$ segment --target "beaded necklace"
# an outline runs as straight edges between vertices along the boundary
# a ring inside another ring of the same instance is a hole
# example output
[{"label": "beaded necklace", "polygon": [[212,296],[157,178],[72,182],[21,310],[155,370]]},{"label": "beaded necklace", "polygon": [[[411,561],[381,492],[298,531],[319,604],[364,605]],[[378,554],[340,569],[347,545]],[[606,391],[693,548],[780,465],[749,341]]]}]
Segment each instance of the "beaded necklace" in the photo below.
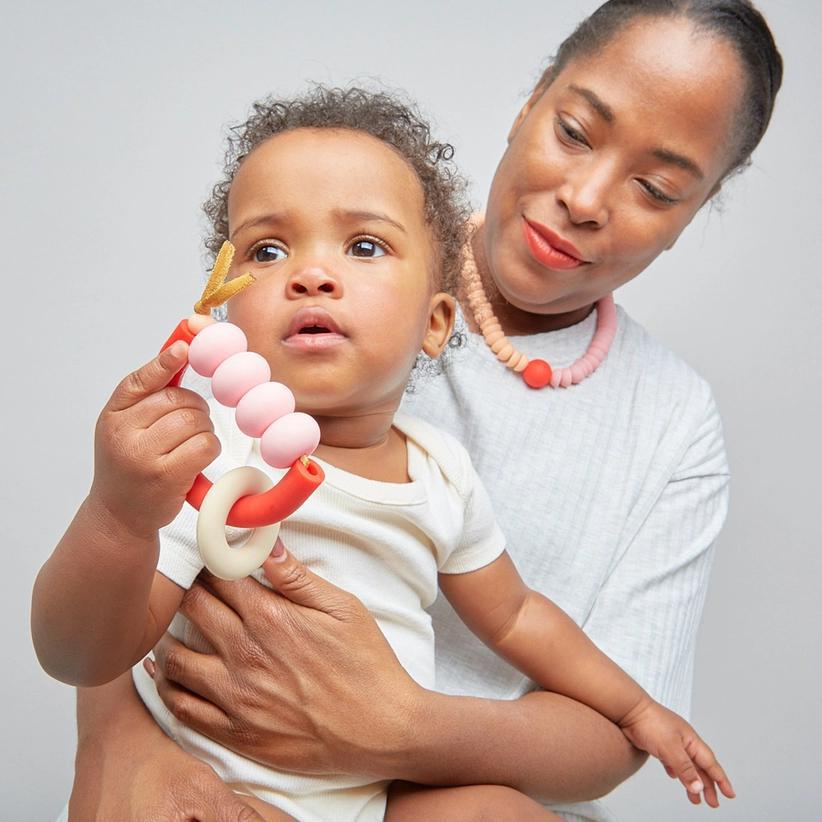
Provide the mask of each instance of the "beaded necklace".
[{"label": "beaded necklace", "polygon": [[596,303],[597,318],[595,332],[585,353],[568,367],[555,369],[544,359],[530,359],[512,344],[505,335],[487,296],[469,243],[463,273],[466,286],[466,298],[474,319],[491,351],[509,369],[520,374],[529,387],[539,389],[549,385],[554,388],[565,387],[582,382],[596,370],[607,355],[614,338],[617,326],[616,312],[612,294],[608,294]]}]

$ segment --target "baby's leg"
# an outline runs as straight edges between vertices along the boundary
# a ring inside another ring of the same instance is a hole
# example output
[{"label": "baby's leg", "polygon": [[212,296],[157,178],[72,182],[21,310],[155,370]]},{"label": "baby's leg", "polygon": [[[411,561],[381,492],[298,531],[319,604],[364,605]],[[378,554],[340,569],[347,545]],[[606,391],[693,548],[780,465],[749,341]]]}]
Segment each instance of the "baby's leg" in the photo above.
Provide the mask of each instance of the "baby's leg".
[{"label": "baby's leg", "polygon": [[242,794],[242,800],[251,807],[267,822],[294,822],[294,817],[254,796],[245,794]]},{"label": "baby's leg", "polygon": [[416,785],[403,782],[394,782],[389,791],[385,822],[418,822],[422,819],[434,821],[443,820],[450,822],[550,822],[562,822],[561,818],[546,809],[529,797],[512,788],[498,785],[481,785],[440,788]]}]

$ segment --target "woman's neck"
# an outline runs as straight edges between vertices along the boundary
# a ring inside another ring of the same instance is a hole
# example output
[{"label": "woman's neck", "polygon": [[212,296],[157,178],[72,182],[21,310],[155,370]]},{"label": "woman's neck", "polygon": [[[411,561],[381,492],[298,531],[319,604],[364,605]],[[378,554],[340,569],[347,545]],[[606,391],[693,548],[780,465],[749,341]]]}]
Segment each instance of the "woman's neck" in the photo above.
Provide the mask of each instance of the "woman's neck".
[{"label": "woman's neck", "polygon": [[[513,336],[533,334],[558,330],[577,324],[586,318],[594,308],[594,304],[584,306],[573,311],[556,314],[539,314],[525,311],[509,303],[502,295],[493,280],[484,247],[484,223],[473,234],[470,241],[475,264],[491,307],[505,334]],[[462,288],[459,297],[461,306],[472,331],[479,331]]]}]

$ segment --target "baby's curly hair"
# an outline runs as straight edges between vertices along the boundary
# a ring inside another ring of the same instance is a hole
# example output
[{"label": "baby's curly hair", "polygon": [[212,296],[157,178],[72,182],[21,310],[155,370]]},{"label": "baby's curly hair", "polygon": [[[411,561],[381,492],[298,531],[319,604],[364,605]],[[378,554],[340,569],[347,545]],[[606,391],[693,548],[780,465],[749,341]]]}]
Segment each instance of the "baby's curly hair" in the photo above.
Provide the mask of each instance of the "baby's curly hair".
[{"label": "baby's curly hair", "polygon": [[436,141],[431,134],[430,126],[423,120],[416,107],[387,92],[373,92],[360,88],[330,88],[318,84],[304,95],[286,100],[269,97],[253,104],[252,112],[246,121],[230,128],[222,179],[215,185],[203,208],[211,227],[204,243],[213,260],[224,240],[228,238],[228,194],[235,175],[244,159],[265,140],[280,133],[301,128],[349,129],[369,134],[395,149],[414,170],[423,188],[425,220],[434,232],[436,243],[440,250],[441,275],[437,279],[439,288],[453,295],[462,263],[464,245],[467,237],[469,209],[464,196],[466,184],[452,160],[455,151],[450,144]]}]

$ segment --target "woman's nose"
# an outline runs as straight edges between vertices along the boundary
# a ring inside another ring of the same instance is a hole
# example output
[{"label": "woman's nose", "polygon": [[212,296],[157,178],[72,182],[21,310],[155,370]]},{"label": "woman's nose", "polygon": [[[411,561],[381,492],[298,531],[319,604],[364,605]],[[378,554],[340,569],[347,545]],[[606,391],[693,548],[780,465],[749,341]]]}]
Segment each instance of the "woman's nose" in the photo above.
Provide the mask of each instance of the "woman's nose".
[{"label": "woman's nose", "polygon": [[588,225],[592,227],[601,227],[608,223],[610,215],[609,201],[614,182],[608,168],[603,166],[597,167],[587,165],[577,170],[573,176],[568,176],[557,192],[557,198],[568,214],[570,221],[576,225]]},{"label": "woman's nose", "polygon": [[341,298],[343,290],[341,281],[331,273],[324,266],[316,265],[308,265],[301,267],[290,275],[286,284],[286,297],[293,299],[308,296],[316,296],[323,295],[335,298]]}]

